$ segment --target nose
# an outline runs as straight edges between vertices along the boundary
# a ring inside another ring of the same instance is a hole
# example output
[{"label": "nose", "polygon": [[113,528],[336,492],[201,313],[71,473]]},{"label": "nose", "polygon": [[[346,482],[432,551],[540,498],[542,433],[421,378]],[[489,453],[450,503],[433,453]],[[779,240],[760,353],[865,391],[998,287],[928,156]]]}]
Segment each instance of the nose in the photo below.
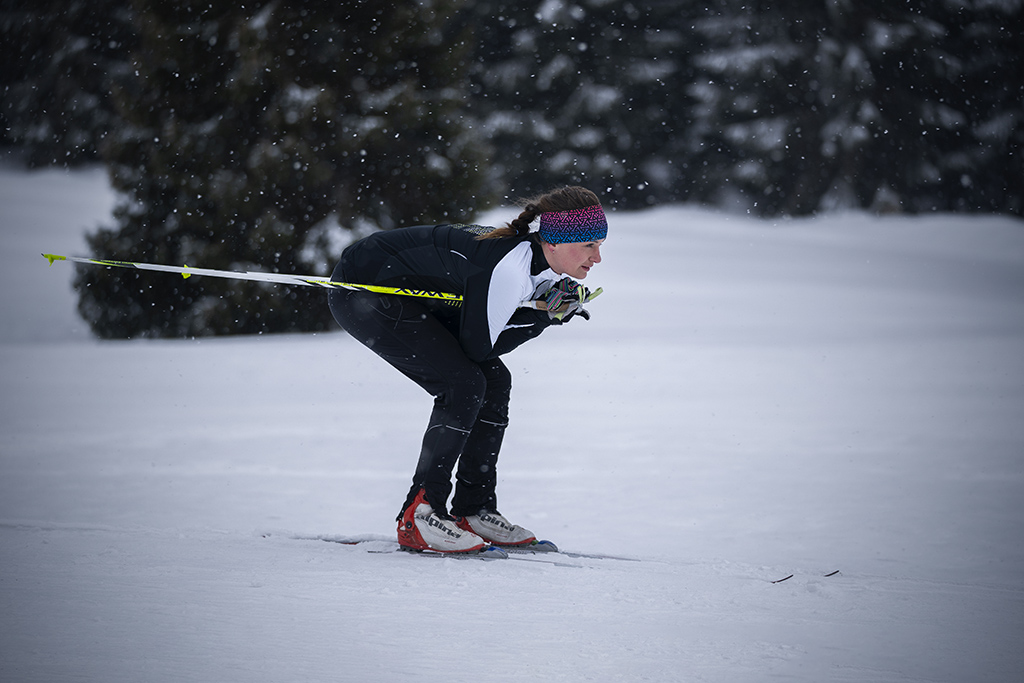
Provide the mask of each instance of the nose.
[{"label": "nose", "polygon": [[602,260],[600,250],[600,245],[595,247],[594,253],[591,259],[593,263],[600,263]]}]

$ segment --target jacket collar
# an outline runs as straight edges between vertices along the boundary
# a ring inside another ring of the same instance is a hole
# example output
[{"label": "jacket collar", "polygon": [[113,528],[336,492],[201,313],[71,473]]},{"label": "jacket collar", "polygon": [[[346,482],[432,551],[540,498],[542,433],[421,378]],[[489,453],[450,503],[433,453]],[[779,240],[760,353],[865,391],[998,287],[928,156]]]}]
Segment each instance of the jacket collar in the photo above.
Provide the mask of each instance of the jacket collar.
[{"label": "jacket collar", "polygon": [[537,241],[531,238],[530,243],[532,251],[532,258],[530,271],[531,275],[535,276],[549,269],[550,267],[544,254],[542,245]]}]

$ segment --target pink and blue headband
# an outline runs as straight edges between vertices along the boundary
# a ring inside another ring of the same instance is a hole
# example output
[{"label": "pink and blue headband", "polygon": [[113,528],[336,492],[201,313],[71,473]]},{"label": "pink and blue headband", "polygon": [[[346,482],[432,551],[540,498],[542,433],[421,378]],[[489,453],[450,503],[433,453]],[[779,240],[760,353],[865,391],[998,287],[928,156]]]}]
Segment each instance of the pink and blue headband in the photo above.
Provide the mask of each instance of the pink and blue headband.
[{"label": "pink and blue headband", "polygon": [[577,242],[591,242],[607,238],[607,221],[601,205],[593,205],[584,208],[555,212],[541,213],[540,218],[539,236],[542,240],[550,244]]}]

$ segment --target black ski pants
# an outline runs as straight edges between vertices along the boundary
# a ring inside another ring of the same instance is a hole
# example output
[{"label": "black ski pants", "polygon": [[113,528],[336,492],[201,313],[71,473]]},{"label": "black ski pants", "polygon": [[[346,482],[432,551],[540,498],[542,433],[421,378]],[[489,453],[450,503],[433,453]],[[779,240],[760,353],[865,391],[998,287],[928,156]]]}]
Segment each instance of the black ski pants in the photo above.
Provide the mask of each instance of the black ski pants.
[{"label": "black ski pants", "polygon": [[447,502],[452,490],[452,473],[457,463],[456,485],[451,508],[452,515],[474,515],[483,510],[496,511],[496,464],[507,422],[511,385],[511,374],[499,358],[476,363],[466,356],[454,332],[423,304],[410,297],[340,289],[329,292],[329,304],[334,318],[351,335],[435,397],[434,405],[424,437],[411,488],[403,510],[421,488],[425,489],[427,500],[438,514],[447,514]]}]

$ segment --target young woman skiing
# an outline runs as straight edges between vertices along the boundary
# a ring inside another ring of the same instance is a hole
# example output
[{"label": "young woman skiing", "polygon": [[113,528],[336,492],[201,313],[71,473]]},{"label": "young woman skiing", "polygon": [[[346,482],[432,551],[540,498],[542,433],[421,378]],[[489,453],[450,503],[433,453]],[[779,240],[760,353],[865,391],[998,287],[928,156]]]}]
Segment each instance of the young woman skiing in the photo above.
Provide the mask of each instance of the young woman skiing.
[{"label": "young woman skiing", "polygon": [[[347,247],[331,278],[336,281],[449,292],[463,296],[461,307],[425,299],[341,289],[330,290],[329,303],[334,318],[350,334],[436,398],[407,499],[398,518],[398,542],[407,549],[470,553],[490,544],[510,546],[528,544],[536,539],[530,531],[510,522],[497,511],[495,468],[507,421],[512,376],[499,357],[541,333],[547,326],[563,324],[575,316],[590,318],[582,306],[593,296],[579,283],[601,259],[600,248],[607,234],[607,222],[597,195],[583,187],[564,187],[528,201],[518,217],[501,229],[462,225],[421,226],[376,233]],[[545,311],[520,306],[528,301],[542,301]],[[448,501],[457,464],[456,483],[449,514]],[[539,217],[539,231],[530,233],[530,224]]]}]

